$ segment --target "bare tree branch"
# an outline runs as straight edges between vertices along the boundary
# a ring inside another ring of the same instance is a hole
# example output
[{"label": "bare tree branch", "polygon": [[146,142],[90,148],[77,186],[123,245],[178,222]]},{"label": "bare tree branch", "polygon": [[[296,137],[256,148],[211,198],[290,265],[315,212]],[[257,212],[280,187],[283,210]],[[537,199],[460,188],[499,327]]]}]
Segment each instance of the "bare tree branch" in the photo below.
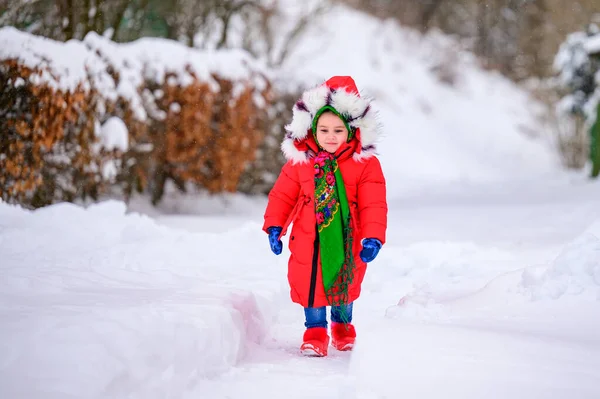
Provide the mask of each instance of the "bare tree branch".
[{"label": "bare tree branch", "polygon": [[232,5],[231,2],[225,3],[222,7],[223,11],[221,15],[221,19],[223,23],[223,27],[221,33],[221,37],[216,47],[218,48],[222,48],[226,46],[229,27],[230,21],[232,17],[246,7],[252,6],[259,10],[262,10],[262,6],[254,1],[242,1]]},{"label": "bare tree branch", "polygon": [[274,59],[269,63],[273,66],[281,66],[289,54],[293,46],[297,41],[310,21],[327,9],[329,5],[325,3],[321,3],[319,6],[303,15],[296,23],[291,31],[286,37],[282,46],[281,52],[277,55],[276,59]]},{"label": "bare tree branch", "polygon": [[19,1],[7,0],[6,3],[3,0],[0,4],[0,26],[11,24],[11,21],[15,20],[17,15],[25,9],[32,6],[41,0],[21,0]]}]

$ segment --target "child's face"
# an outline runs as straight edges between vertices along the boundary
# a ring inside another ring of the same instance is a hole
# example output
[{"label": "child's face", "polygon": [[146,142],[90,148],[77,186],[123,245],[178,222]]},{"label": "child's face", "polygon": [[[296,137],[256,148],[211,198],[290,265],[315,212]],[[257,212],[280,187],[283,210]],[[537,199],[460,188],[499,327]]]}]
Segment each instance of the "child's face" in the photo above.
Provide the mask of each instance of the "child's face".
[{"label": "child's face", "polygon": [[343,143],[347,142],[348,132],[342,120],[334,114],[330,112],[325,112],[320,117],[317,123],[317,140],[321,147],[326,151],[330,153],[335,153]]}]

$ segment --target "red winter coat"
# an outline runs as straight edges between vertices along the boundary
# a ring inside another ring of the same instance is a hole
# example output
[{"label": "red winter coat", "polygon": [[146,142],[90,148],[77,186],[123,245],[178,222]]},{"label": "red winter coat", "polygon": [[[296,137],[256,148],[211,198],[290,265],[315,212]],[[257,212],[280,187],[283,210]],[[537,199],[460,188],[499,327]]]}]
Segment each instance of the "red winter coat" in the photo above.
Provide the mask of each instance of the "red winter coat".
[{"label": "red winter coat", "polygon": [[[314,116],[314,110],[321,107],[322,103],[310,104],[307,100],[314,101],[314,91],[323,90],[322,86],[302,98],[294,108],[294,119],[288,127],[289,132],[282,146],[284,153],[288,159],[270,193],[263,229],[273,226],[283,227],[282,236],[286,235],[288,227],[293,224],[288,246],[291,252],[288,267],[288,277],[292,300],[304,307],[319,307],[328,305],[322,281],[316,229],[315,203],[314,196],[315,186],[312,156],[318,149],[316,142],[306,129],[306,123],[294,125],[305,109]],[[367,265],[358,256],[362,248],[361,241],[365,238],[376,238],[385,244],[387,223],[387,210],[385,181],[379,161],[373,154],[376,132],[369,129],[378,125],[369,123],[375,115],[369,114],[370,104],[363,100],[364,106],[357,108],[355,103],[351,103],[362,118],[353,118],[350,127],[357,132],[350,142],[343,145],[335,154],[346,189],[354,230],[354,256],[356,264],[353,282],[349,289],[349,302],[355,301],[359,296]],[[349,95],[351,100],[360,99],[354,86],[341,92],[329,83],[325,96],[333,97],[332,103],[336,110],[344,112]]]}]

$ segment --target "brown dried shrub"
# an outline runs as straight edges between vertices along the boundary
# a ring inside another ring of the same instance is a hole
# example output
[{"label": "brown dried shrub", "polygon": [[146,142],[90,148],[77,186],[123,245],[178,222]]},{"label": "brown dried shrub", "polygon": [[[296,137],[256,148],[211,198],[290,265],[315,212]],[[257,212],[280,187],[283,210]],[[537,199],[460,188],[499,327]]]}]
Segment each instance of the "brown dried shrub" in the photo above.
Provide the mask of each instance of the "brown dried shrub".
[{"label": "brown dried shrub", "polygon": [[138,169],[136,173],[141,173],[146,184],[142,185],[142,189],[149,191],[153,203],[157,203],[163,196],[166,182],[171,179],[181,190],[185,190],[186,183],[194,183],[200,185],[204,182],[204,165],[208,160],[210,155],[206,149],[212,132],[211,121],[214,96],[208,84],[197,80],[186,86],[173,85],[168,83],[174,75],[170,74],[162,85],[152,82],[147,82],[144,90],[148,90],[153,93],[162,93],[155,97],[156,105],[164,117],[158,119],[156,115],[149,121],[147,138],[151,144],[152,151],[136,158],[136,163],[144,166]]},{"label": "brown dried shrub", "polygon": [[92,146],[96,143],[94,117],[97,92],[85,91],[81,85],[70,91],[56,89],[45,81],[36,85],[31,82],[38,76],[51,73],[47,70],[25,67],[14,59],[0,61],[0,154],[0,196],[4,201],[21,204],[28,207],[38,207],[64,200],[71,201],[76,198],[97,197],[103,188],[100,172],[106,154],[92,152]]},{"label": "brown dried shrub", "polygon": [[[192,84],[185,86],[168,83],[176,80],[175,74],[168,74],[163,84],[147,81],[143,89],[155,95],[156,106],[161,113],[154,113],[154,117],[150,118],[146,138],[151,144],[152,151],[147,153],[130,154],[133,159],[130,163],[136,167],[129,171],[130,179],[142,183],[136,188],[141,192],[148,192],[154,204],[158,203],[164,194],[166,182],[171,180],[182,192],[190,185],[205,189],[211,193],[230,192],[236,191],[242,174],[247,166],[255,157],[257,148],[262,138],[262,132],[258,125],[266,111],[254,103],[253,96],[257,94],[254,87],[246,82],[234,82],[214,76],[213,78],[219,87],[215,91],[208,82],[203,82],[194,77]],[[236,87],[242,93],[234,93],[234,85],[243,85],[243,91]]]},{"label": "brown dried shrub", "polygon": [[[206,186],[210,192],[233,192],[237,191],[240,179],[248,164],[255,159],[258,146],[265,136],[260,124],[264,111],[257,107],[253,99],[254,91],[252,87],[246,85],[237,96],[234,92],[241,89],[234,87],[234,83],[214,76],[219,84],[221,89],[215,102],[214,121],[217,127],[210,145],[212,153],[212,161],[209,167],[210,173]],[[268,98],[268,93],[262,93],[265,103]]]},{"label": "brown dried shrub", "polygon": [[[56,90],[47,84],[34,85],[29,78],[34,73],[42,73],[9,60],[2,62],[1,76],[0,128],[9,134],[0,136],[0,192],[4,200],[36,207],[56,202],[98,197],[109,190],[129,199],[134,192],[150,194],[155,205],[162,198],[167,181],[172,181],[183,191],[189,183],[213,193],[237,191],[241,177],[255,157],[263,136],[266,107],[258,106],[253,99],[261,95],[266,106],[269,100],[269,91],[260,93],[250,82],[232,81],[213,75],[213,82],[202,82],[188,69],[193,78],[192,83],[184,86],[168,82],[177,82],[177,75],[171,74],[161,84],[148,80],[138,89],[149,117],[144,122],[137,119],[129,102],[122,97],[111,103],[94,90],[84,91],[81,86],[70,92]],[[125,153],[94,150],[97,139],[95,135],[96,126],[113,116],[121,117],[128,129],[129,149]],[[102,176],[103,164],[112,160],[119,170],[116,178],[108,181]],[[104,111],[99,113],[97,105],[101,100]],[[118,73],[111,77],[118,83]]]}]

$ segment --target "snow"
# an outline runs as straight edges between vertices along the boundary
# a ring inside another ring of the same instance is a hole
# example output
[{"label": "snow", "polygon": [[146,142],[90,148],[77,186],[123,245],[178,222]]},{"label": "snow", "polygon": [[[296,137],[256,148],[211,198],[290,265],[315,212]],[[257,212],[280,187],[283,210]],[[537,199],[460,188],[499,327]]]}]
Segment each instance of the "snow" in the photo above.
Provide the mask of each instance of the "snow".
[{"label": "snow", "polygon": [[[481,70],[473,59],[437,33],[423,37],[387,21],[378,21],[340,7],[333,7],[300,39],[278,79],[277,85],[313,84],[334,74],[352,74],[361,88],[376,98],[387,133],[379,149],[389,188],[389,240],[369,268],[354,310],[358,339],[354,352],[331,351],[327,359],[301,358],[297,352],[304,329],[302,308],[290,302],[287,281],[287,237],[282,256],[273,256],[261,228],[265,199],[237,195],[216,197],[168,192],[156,209],[137,196],[129,206],[112,199],[88,206],[59,204],[32,211],[0,202],[0,398],[93,398],[97,397],[176,398],[425,398],[562,398],[595,399],[599,397],[600,353],[600,206],[600,186],[579,176],[557,172],[552,152],[544,145],[527,94],[497,75]],[[150,40],[127,45],[116,45],[91,35],[83,43],[106,51],[132,88],[139,74],[126,75],[147,61],[156,64],[144,71],[159,80],[182,58],[196,56],[176,45]],[[29,62],[43,62],[36,54],[48,54],[56,72],[82,61],[81,43],[49,44],[6,27],[0,30],[0,54],[16,54]],[[456,80],[452,85],[442,82],[435,71],[450,53]],[[105,125],[97,128],[112,145],[124,145],[123,129]],[[234,51],[219,67],[236,77],[243,70]],[[65,87],[79,80],[74,67],[54,82]],[[66,55],[66,48],[74,50],[71,62]]]},{"label": "snow", "polygon": [[2,27],[0,31],[0,60],[16,59],[30,68],[48,68],[48,70],[41,73],[41,81],[49,83],[52,87],[68,91],[74,91],[78,85],[83,84],[85,89],[89,89],[89,85],[85,84],[87,80],[85,66],[92,68],[92,73],[97,71],[97,63],[94,55],[88,52],[83,43],[76,41],[69,41],[65,43],[58,42],[45,38],[22,32],[13,27]]},{"label": "snow", "polygon": [[110,117],[102,126],[100,132],[100,142],[103,148],[109,151],[116,150],[122,151],[124,152],[128,150],[128,138],[129,136],[127,127],[121,119],[117,117]]},{"label": "snow", "polygon": [[564,295],[588,296],[593,300],[600,300],[600,221],[597,221],[580,236],[566,247],[547,270],[541,273],[527,271],[523,273],[523,285],[532,289],[532,296],[538,299],[546,297],[557,299]]},{"label": "snow", "polygon": [[200,81],[214,83],[211,73],[218,72],[221,77],[235,81],[242,81],[251,77],[251,71],[260,69],[259,65],[250,58],[248,54],[240,50],[230,50],[219,52],[194,50],[180,43],[158,38],[143,38],[130,43],[119,44],[108,40],[98,34],[91,32],[85,37],[84,42],[92,51],[98,50],[109,60],[111,64],[119,67],[119,71],[129,71],[134,74],[132,81],[138,84],[135,80],[144,77],[160,84],[164,82],[168,74],[175,73],[176,83],[185,86],[189,85],[195,75]]},{"label": "snow", "polygon": [[[334,75],[352,75],[363,95],[374,97],[383,124],[385,136],[378,148],[387,174],[391,195],[403,195],[407,192],[458,184],[501,183],[518,179],[522,181],[544,179],[558,171],[559,162],[545,137],[544,129],[534,115],[541,109],[530,96],[500,75],[484,71],[470,54],[462,50],[459,45],[436,31],[424,37],[418,33],[401,27],[393,21],[382,21],[336,5],[317,19],[293,49],[284,65],[283,80],[312,86]],[[439,74],[447,81],[447,76],[453,77],[454,84],[444,84]]]},{"label": "snow", "polygon": [[[177,397],[204,378],[225,371],[242,358],[249,345],[264,340],[273,295],[281,288],[278,279],[265,279],[264,272],[270,268],[275,276],[276,265],[261,264],[259,255],[240,263],[235,252],[213,251],[222,246],[223,236],[207,233],[195,235],[163,227],[146,216],[127,214],[124,203],[106,202],[85,210],[74,205],[59,204],[31,212],[0,203],[2,272],[0,303],[2,326],[0,345],[1,358],[0,397],[78,397],[121,396],[132,393],[146,397]],[[227,240],[250,242],[247,236],[258,228],[257,223],[247,223],[228,233]],[[254,252],[261,253],[262,236],[254,235]],[[219,265],[238,266],[225,268]]]},{"label": "snow", "polygon": [[[46,67],[50,70],[32,78],[50,82],[58,88],[71,90],[79,84],[92,85],[110,102],[122,97],[129,100],[137,120],[143,120],[149,115],[159,121],[167,115],[154,105],[153,94],[148,90],[137,92],[145,79],[158,83],[189,84],[194,75],[218,89],[212,73],[238,82],[233,93],[240,93],[242,85],[250,80],[257,93],[267,86],[263,76],[274,79],[275,87],[282,90],[312,86],[336,74],[351,74],[364,94],[375,98],[385,130],[379,149],[388,178],[391,196],[458,184],[478,184],[492,181],[500,184],[517,178],[524,181],[548,178],[560,168],[560,162],[542,125],[535,116],[541,107],[530,96],[503,77],[483,70],[472,55],[462,50],[459,44],[437,32],[424,36],[400,26],[392,21],[381,21],[340,5],[325,9],[312,19],[307,29],[290,48],[289,56],[280,71],[269,70],[242,50],[194,50],[176,42],[154,38],[144,38],[131,43],[117,44],[91,31],[83,41],[54,42],[7,27],[0,29],[0,59],[15,57],[30,67]],[[281,0],[287,7],[277,18],[280,35],[274,46],[278,48],[300,15],[308,14],[317,7],[317,1],[301,5]],[[253,95],[258,106],[265,106],[263,96]],[[119,75],[117,80],[108,72],[112,70]],[[86,67],[91,77],[87,80]]]},{"label": "snow", "polygon": [[600,53],[600,34],[597,34],[587,39],[585,43],[585,48],[589,54],[596,54]]},{"label": "snow", "polygon": [[[600,50],[600,36],[598,32],[594,32],[594,36],[589,36],[589,34],[584,32],[576,32],[568,35],[566,40],[560,47],[554,62],[554,67],[559,73],[559,82],[570,92],[561,99],[557,107],[557,111],[561,114],[568,116],[577,110],[582,111],[586,117],[586,124],[588,127],[592,126],[596,118],[597,112],[597,106],[600,101],[600,91],[598,88],[595,92],[586,94],[582,92],[582,86],[584,82],[585,75],[594,72],[589,68],[593,68],[590,56],[595,57]],[[592,76],[597,82],[600,81],[600,72],[596,72],[596,76]]]},{"label": "snow", "polygon": [[[588,347],[550,337],[542,338],[526,331],[505,332],[497,328],[455,324],[446,325],[399,323],[392,320],[373,326],[377,333],[368,333],[355,353],[349,375],[356,375],[355,398],[378,398],[407,397],[430,398],[459,398],[472,399],[484,397],[496,399],[507,398],[563,398],[570,395],[580,398],[595,398],[600,392],[597,386],[597,373],[600,363],[597,358],[598,350],[590,351]],[[372,368],[368,366],[375,364],[389,363],[389,359],[396,359],[389,367]],[[397,345],[386,345],[380,343],[392,341]]]},{"label": "snow", "polygon": [[[390,200],[389,242],[369,268],[361,297],[355,305],[355,320],[360,338],[353,353],[332,351],[327,359],[299,358],[297,351],[303,328],[302,309],[289,301],[286,277],[287,247],[279,258],[270,253],[265,235],[260,230],[264,199],[245,197],[179,199],[171,192],[159,209],[145,209],[142,201],[136,199],[128,211],[123,202],[107,201],[85,208],[63,203],[33,211],[0,203],[0,324],[0,397],[63,397],[263,397],[267,385],[273,398],[338,397],[374,398],[407,396],[429,398],[476,398],[485,388],[493,399],[511,396],[559,398],[569,389],[583,399],[598,397],[597,372],[600,368],[600,298],[598,294],[598,231],[600,222],[599,185],[562,181],[531,186],[508,185],[497,191],[469,187],[427,198],[417,196]],[[556,286],[570,288],[552,296]]]},{"label": "snow", "polygon": [[266,73],[260,63],[253,61],[246,52],[234,49],[217,52],[191,49],[180,43],[156,38],[144,38],[130,43],[118,44],[94,32],[90,32],[83,41],[71,40],[65,43],[58,42],[20,31],[12,27],[2,27],[0,31],[0,60],[16,59],[23,65],[33,69],[39,69],[39,73],[29,77],[34,84],[47,83],[56,90],[73,91],[80,87],[86,91],[97,89],[105,101],[115,101],[120,97],[129,101],[137,119],[143,121],[148,116],[144,104],[148,105],[138,90],[146,80],[162,85],[169,76],[171,84],[187,86],[196,78],[208,84],[216,91],[219,87],[212,74],[234,81],[236,87],[250,83],[254,89],[260,91],[267,85],[262,75]]},{"label": "snow", "polygon": [[587,35],[583,32],[575,32],[568,35],[566,41],[561,45],[557,54],[554,60],[554,69],[560,72],[559,76],[563,85],[568,85],[575,77],[577,69],[581,68],[589,59],[588,53],[585,48],[585,44],[588,39]]}]

